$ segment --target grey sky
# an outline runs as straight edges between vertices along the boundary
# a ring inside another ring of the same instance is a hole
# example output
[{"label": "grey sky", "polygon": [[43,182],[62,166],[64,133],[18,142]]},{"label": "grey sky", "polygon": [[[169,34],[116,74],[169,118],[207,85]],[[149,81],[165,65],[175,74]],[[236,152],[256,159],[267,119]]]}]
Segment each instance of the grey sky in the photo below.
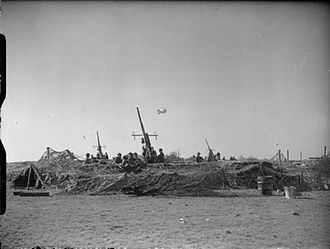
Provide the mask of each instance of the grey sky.
[{"label": "grey sky", "polygon": [[[95,153],[96,131],[101,134],[101,142],[107,146],[106,151],[112,156],[119,152],[141,151],[140,140],[134,141],[131,135],[133,131],[140,133],[136,110],[139,105],[146,130],[150,133],[157,132],[160,138],[152,142],[156,148],[162,147],[166,153],[180,149],[181,154],[187,158],[198,151],[206,155],[205,137],[213,149],[225,156],[253,155],[261,158],[273,156],[278,149],[290,150],[293,158],[299,158],[299,151],[303,152],[304,157],[322,155],[323,146],[329,146],[330,137],[329,34],[329,5],[317,3],[276,3],[174,2],[141,3],[126,2],[2,2],[1,30],[7,36],[7,98],[2,109],[3,123],[1,134],[10,161],[37,160],[48,146],[56,150],[70,149],[77,154]],[[168,113],[157,115],[157,108],[166,108]]]}]

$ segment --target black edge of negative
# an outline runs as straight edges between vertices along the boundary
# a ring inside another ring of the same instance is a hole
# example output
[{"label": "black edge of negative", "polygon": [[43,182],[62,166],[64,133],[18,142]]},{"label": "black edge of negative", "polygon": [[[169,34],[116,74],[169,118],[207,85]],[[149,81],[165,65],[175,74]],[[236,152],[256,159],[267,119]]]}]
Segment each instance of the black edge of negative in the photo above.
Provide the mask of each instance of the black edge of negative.
[{"label": "black edge of negative", "polygon": [[[0,215],[4,214],[6,210],[6,152],[0,137]],[[1,75],[0,84],[0,110],[6,96],[6,40],[4,35],[0,33],[0,77]],[[1,126],[1,115],[0,117],[0,128]]]}]

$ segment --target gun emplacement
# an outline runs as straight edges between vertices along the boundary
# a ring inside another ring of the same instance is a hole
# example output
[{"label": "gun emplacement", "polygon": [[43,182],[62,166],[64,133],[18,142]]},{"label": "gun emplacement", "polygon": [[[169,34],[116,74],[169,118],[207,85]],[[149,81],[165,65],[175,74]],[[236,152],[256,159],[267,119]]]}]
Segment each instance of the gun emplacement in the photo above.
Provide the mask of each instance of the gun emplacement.
[{"label": "gun emplacement", "polygon": [[151,144],[149,136],[154,136],[156,139],[157,141],[157,137],[158,135],[156,133],[151,135],[145,132],[145,130],[140,113],[139,109],[137,106],[137,111],[141,128],[142,132],[142,134],[136,134],[133,132],[132,136],[133,136],[135,140],[136,136],[141,136],[142,138],[141,143],[142,141],[143,147],[143,155],[147,163],[148,162],[153,162],[153,152],[154,150]]}]

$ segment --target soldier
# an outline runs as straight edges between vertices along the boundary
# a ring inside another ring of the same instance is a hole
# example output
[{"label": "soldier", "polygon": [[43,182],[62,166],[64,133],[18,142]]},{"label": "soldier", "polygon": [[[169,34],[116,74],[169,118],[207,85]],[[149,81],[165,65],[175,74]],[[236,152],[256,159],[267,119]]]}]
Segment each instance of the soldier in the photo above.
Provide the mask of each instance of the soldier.
[{"label": "soldier", "polygon": [[123,158],[121,165],[122,168],[125,172],[130,173],[131,171],[129,163],[129,159],[127,155],[124,155]]},{"label": "soldier", "polygon": [[199,163],[204,161],[204,159],[200,156],[200,152],[198,152],[196,158],[196,162]]},{"label": "soldier", "polygon": [[115,159],[115,163],[119,164],[123,162],[123,160],[121,156],[121,153],[118,153],[116,158]]},{"label": "soldier", "polygon": [[159,151],[159,155],[157,157],[157,162],[159,163],[163,163],[164,161],[164,154],[162,149],[160,147]]},{"label": "soldier", "polygon": [[142,160],[136,152],[134,152],[133,155],[133,162],[131,168],[132,172],[137,173],[141,172],[143,170],[141,169],[145,167],[145,166]]},{"label": "soldier", "polygon": [[91,162],[90,158],[90,154],[88,153],[86,153],[85,165],[86,164],[90,164]]},{"label": "soldier", "polygon": [[220,161],[221,160],[220,153],[218,152],[215,157],[216,162],[217,161]]},{"label": "soldier", "polygon": [[109,158],[108,154],[107,153],[106,151],[104,158],[108,160]]},{"label": "soldier", "polygon": [[123,168],[125,172],[129,173],[134,172],[132,173],[136,173],[140,171],[140,169],[138,165],[138,163],[135,158],[134,160],[133,153],[129,152],[128,155],[124,156],[124,160],[122,164],[122,168]]},{"label": "soldier", "polygon": [[143,145],[142,148],[142,154],[143,158],[146,158],[147,154],[147,150]]},{"label": "soldier", "polygon": [[91,156],[91,163],[96,163],[97,162],[96,158],[92,155]]},{"label": "soldier", "polygon": [[157,152],[153,149],[155,148],[151,147],[151,156],[150,160],[151,158],[150,163],[156,163],[157,161]]},{"label": "soldier", "polygon": [[133,155],[133,157],[136,162],[140,162],[141,160],[136,152],[134,152]]},{"label": "soldier", "polygon": [[128,160],[130,163],[134,163],[135,160],[134,159],[133,154],[134,153],[130,152],[126,155],[128,156]]}]

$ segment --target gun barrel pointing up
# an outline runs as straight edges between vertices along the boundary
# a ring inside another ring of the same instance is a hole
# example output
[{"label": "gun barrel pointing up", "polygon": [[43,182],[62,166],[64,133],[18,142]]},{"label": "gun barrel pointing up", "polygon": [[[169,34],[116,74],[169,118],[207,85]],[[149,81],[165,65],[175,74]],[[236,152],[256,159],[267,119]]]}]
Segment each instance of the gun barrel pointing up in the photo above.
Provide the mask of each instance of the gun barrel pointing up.
[{"label": "gun barrel pointing up", "polygon": [[205,141],[209,150],[211,150],[209,145],[206,139],[205,140]]},{"label": "gun barrel pointing up", "polygon": [[141,116],[139,110],[138,106],[137,109],[137,111],[139,119],[140,125],[142,130],[142,134],[145,142],[147,146],[147,149],[150,149],[151,146],[150,141],[148,135],[145,131]]},{"label": "gun barrel pointing up", "polygon": [[205,141],[207,145],[209,152],[212,157],[214,157],[214,154],[208,143],[206,139],[205,140]]},{"label": "gun barrel pointing up", "polygon": [[98,148],[98,150],[101,156],[103,155],[101,146],[99,138],[99,136],[98,132],[96,132],[97,134]]},{"label": "gun barrel pointing up", "polygon": [[139,119],[140,124],[142,131],[142,132],[145,137],[145,132],[144,125],[143,125],[141,116],[139,110],[138,106],[137,109],[137,111]]}]

